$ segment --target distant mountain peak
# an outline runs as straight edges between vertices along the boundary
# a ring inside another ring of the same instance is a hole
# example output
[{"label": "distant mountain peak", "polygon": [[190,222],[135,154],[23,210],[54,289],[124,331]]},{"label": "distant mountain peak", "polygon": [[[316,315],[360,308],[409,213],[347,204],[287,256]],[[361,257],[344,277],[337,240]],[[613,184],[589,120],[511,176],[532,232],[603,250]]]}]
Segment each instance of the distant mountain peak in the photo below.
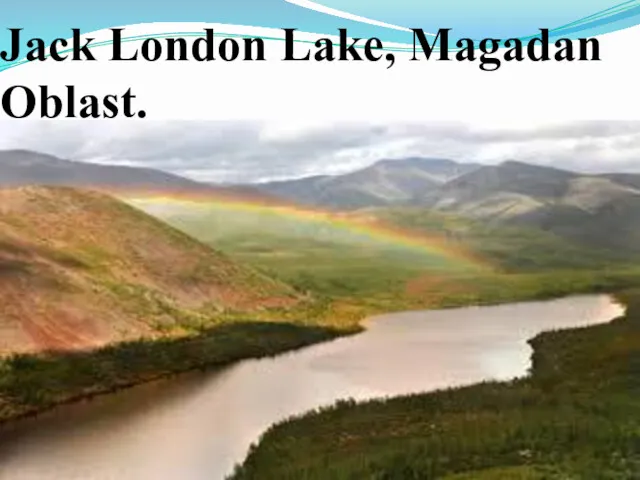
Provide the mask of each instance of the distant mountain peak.
[{"label": "distant mountain peak", "polygon": [[309,205],[340,209],[355,209],[369,207],[410,203],[414,197],[418,197],[450,180],[479,167],[478,165],[459,163],[449,159],[422,157],[393,158],[384,158],[364,168],[341,175],[310,177],[286,181],[264,183],[256,186],[264,192],[287,200]]},{"label": "distant mountain peak", "polygon": [[52,155],[25,149],[9,149],[5,150],[0,150],[0,166],[3,164],[32,164],[55,163],[63,162],[64,161]]},{"label": "distant mountain peak", "polygon": [[77,187],[103,190],[113,194],[139,192],[158,192],[194,193],[215,196],[219,198],[250,198],[255,201],[274,202],[278,200],[251,186],[235,187],[216,186],[199,182],[167,172],[150,168],[92,163],[62,159],[52,155],[21,149],[0,150],[0,188],[19,187],[28,185]]},{"label": "distant mountain peak", "polygon": [[563,174],[567,174],[573,176],[577,175],[577,174],[568,170],[558,168],[554,166],[537,164],[529,163],[517,160],[512,159],[508,159],[497,165],[506,169],[526,171],[536,171],[540,172],[545,171],[549,171]]}]

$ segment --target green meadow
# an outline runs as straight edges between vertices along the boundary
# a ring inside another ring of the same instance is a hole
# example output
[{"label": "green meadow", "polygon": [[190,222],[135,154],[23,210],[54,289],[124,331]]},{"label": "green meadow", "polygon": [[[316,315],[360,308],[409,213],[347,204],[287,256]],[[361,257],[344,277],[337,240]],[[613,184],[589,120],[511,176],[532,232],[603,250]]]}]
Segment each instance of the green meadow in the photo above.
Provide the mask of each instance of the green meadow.
[{"label": "green meadow", "polygon": [[223,251],[239,261],[252,266],[305,292],[330,296],[362,296],[400,290],[408,280],[426,272],[438,276],[464,275],[482,270],[479,266],[455,257],[443,255],[426,246],[407,245],[372,233],[363,232],[327,221],[303,215],[294,217],[263,209],[255,211],[227,207],[223,204],[195,204],[191,205],[173,204],[161,205],[140,201],[132,203],[194,237]]},{"label": "green meadow", "polygon": [[609,291],[636,284],[640,277],[640,268],[623,252],[590,249],[570,243],[552,234],[531,228],[497,227],[466,219],[410,208],[369,209],[362,215],[372,216],[389,225],[442,238],[454,246],[478,256],[483,262],[464,261],[455,255],[446,256],[430,248],[409,248],[400,243],[336,227],[330,222],[309,221],[267,212],[240,211],[215,204],[189,206],[168,204],[163,206],[133,203],[188,234],[225,252],[234,258],[315,296],[357,304],[386,303],[383,309],[400,310],[417,306],[436,307],[544,298],[580,292]]}]

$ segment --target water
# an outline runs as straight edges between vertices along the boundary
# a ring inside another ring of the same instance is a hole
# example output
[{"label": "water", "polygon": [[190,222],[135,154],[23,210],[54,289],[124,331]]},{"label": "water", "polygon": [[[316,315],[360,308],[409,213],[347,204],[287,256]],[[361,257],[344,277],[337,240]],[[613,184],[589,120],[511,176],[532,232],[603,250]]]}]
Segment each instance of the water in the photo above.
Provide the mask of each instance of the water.
[{"label": "water", "polygon": [[528,373],[531,352],[526,340],[544,330],[591,325],[609,321],[625,311],[609,297],[593,295],[549,301],[435,311],[413,312],[385,315],[369,321],[367,332],[269,359],[246,361],[217,372],[190,374],[124,391],[87,402],[61,407],[37,418],[18,422],[0,430],[0,480],[221,480],[245,457],[248,448],[268,426],[286,417],[348,397],[360,399],[417,392],[493,379],[508,379]]}]

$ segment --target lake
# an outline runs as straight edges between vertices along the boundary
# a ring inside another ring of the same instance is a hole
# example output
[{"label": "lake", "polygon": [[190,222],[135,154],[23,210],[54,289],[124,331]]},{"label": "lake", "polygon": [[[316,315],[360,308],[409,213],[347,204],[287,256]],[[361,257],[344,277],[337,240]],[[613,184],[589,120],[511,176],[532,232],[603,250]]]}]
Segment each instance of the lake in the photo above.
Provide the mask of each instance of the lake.
[{"label": "lake", "polygon": [[244,361],[222,370],[185,374],[172,379],[155,382],[91,400],[57,408],[36,418],[19,421],[0,428],[0,480],[222,480],[245,456],[250,445],[272,424],[287,417],[346,398],[363,399],[419,392],[489,380],[504,380],[528,374],[531,350],[526,341],[540,332],[553,329],[586,326],[609,321],[624,313],[624,308],[607,295],[587,295],[555,300],[480,307],[389,314],[369,319],[366,332],[270,358]]}]

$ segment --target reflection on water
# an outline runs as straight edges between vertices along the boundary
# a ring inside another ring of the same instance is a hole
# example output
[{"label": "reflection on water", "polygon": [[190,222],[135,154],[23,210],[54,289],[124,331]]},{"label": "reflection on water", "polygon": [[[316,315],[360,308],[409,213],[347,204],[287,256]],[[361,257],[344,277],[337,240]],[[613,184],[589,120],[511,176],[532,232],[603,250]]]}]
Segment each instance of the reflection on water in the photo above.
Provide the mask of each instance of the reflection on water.
[{"label": "reflection on water", "polygon": [[90,401],[59,408],[36,419],[22,421],[0,430],[0,480],[213,480],[223,478],[245,455],[249,446],[271,424],[283,418],[348,397],[359,399],[416,392],[492,379],[507,379],[525,374],[529,365],[530,349],[525,341],[543,330],[589,325],[607,321],[622,314],[623,308],[606,296],[582,296],[552,301],[424,312],[411,312],[382,316],[370,322],[365,333],[272,358],[244,362],[218,372],[187,374],[171,380],[153,383]]}]

